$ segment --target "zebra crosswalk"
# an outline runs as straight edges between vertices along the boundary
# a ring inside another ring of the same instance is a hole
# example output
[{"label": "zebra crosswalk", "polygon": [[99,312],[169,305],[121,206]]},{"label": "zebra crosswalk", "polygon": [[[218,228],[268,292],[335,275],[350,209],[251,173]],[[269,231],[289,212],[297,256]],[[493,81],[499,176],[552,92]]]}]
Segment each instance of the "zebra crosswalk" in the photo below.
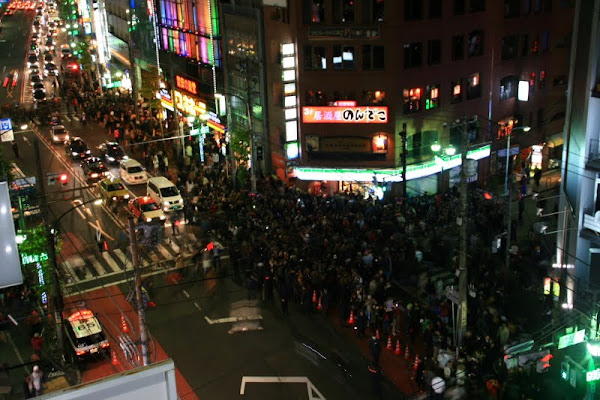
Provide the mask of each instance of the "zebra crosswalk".
[{"label": "zebra crosswalk", "polygon": [[[84,282],[103,277],[122,273],[126,271],[133,270],[131,256],[128,249],[124,249],[115,248],[104,252],[86,255],[75,255],[63,260],[60,264],[60,269],[63,275],[63,279],[68,286],[80,282]],[[196,240],[194,235],[190,233],[181,233],[183,234],[168,237],[154,249],[151,251],[140,252],[139,257],[140,268],[147,267],[158,264],[166,263],[176,258],[179,254],[186,255],[190,255],[194,246]]]}]

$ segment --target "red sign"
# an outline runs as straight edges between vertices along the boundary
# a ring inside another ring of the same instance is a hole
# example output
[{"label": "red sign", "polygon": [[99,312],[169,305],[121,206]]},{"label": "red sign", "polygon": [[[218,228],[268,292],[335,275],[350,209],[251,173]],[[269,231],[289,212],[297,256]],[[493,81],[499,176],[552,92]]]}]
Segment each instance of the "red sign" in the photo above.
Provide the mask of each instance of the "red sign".
[{"label": "red sign", "polygon": [[176,75],[175,78],[176,87],[194,95],[197,95],[197,84],[196,82],[186,78]]},{"label": "red sign", "polygon": [[384,124],[388,122],[388,107],[331,107],[326,107],[303,107],[302,118],[302,123],[369,123]]}]

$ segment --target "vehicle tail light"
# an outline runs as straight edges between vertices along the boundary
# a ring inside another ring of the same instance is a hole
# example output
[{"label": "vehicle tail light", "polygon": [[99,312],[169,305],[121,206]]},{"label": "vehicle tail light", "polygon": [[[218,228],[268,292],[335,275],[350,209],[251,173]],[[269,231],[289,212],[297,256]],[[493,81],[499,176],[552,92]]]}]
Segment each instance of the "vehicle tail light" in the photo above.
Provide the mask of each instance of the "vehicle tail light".
[{"label": "vehicle tail light", "polygon": [[106,342],[101,344],[101,348],[106,348],[110,346],[109,342]]},{"label": "vehicle tail light", "polygon": [[9,80],[9,79],[7,76],[4,80],[3,85],[3,87],[7,87]]},{"label": "vehicle tail light", "polygon": [[84,355],[86,352],[86,350],[78,350],[77,352],[76,350],[76,354],[77,356]]}]

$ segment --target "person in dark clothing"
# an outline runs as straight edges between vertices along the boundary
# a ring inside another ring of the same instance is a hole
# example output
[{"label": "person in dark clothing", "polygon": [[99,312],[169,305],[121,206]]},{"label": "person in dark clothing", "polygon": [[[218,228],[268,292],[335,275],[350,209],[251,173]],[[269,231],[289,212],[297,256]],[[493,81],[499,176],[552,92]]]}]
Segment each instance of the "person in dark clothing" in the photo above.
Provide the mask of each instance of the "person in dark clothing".
[{"label": "person in dark clothing", "polygon": [[282,284],[280,288],[280,292],[281,306],[283,315],[288,315],[289,292],[289,291],[286,284]]},{"label": "person in dark clothing", "polygon": [[12,143],[12,149],[14,153],[16,158],[19,159],[19,149],[17,144],[14,140]]},{"label": "person in dark clothing", "polygon": [[372,337],[369,342],[369,348],[374,361],[375,366],[377,367],[379,366],[379,362],[381,350],[381,347],[379,341],[376,337],[377,336],[372,336]]}]

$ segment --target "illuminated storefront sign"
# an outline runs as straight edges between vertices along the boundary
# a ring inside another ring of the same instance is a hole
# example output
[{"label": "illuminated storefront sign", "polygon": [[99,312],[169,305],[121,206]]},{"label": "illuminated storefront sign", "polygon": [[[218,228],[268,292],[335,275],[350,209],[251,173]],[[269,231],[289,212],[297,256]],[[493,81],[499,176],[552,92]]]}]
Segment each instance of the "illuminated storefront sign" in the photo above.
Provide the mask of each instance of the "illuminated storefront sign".
[{"label": "illuminated storefront sign", "polygon": [[175,103],[180,112],[187,115],[192,116],[199,116],[205,114],[207,111],[206,103],[196,99],[179,91],[175,90],[174,92],[175,98]]},{"label": "illuminated storefront sign", "polygon": [[586,381],[589,382],[600,380],[600,368],[597,369],[592,371],[588,371],[586,374]]},{"label": "illuminated storefront sign", "polygon": [[558,345],[559,350],[585,341],[585,329],[583,329],[560,337]]},{"label": "illuminated storefront sign", "polygon": [[191,94],[196,95],[198,94],[197,90],[197,86],[198,86],[196,82],[190,79],[182,77],[183,76],[176,75],[175,78],[175,83],[177,88],[185,91]]},{"label": "illuminated storefront sign", "polygon": [[388,150],[388,139],[387,135],[383,134],[379,134],[379,135],[373,137],[372,142],[372,152],[375,154],[387,154]]},{"label": "illuminated storefront sign", "polygon": [[25,265],[29,264],[42,262],[48,260],[48,256],[47,253],[43,252],[40,254],[36,254],[30,255],[25,253],[21,253],[22,264]]},{"label": "illuminated storefront sign", "polygon": [[302,114],[303,118],[301,122],[306,123],[376,123],[383,124],[388,122],[388,107],[303,107]]}]

